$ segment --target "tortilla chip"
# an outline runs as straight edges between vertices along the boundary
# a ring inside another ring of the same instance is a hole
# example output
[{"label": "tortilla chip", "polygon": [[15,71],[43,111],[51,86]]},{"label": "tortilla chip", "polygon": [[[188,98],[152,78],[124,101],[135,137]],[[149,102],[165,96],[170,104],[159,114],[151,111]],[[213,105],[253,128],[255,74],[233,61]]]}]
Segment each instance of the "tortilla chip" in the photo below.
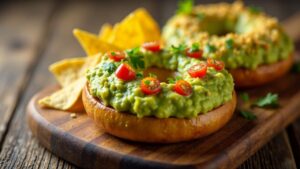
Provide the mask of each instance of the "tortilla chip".
[{"label": "tortilla chip", "polygon": [[160,29],[157,23],[156,22],[147,11],[147,10],[143,8],[140,8],[136,10],[135,9],[134,13],[137,18],[138,18],[139,22],[142,27],[142,29],[145,35],[145,41],[149,42],[152,41],[159,41],[161,36],[160,33]]},{"label": "tortilla chip", "polygon": [[97,54],[98,53],[102,53],[110,51],[119,50],[115,45],[108,43],[102,40],[95,35],[79,29],[74,29],[73,33],[87,54],[88,56]]},{"label": "tortilla chip", "polygon": [[81,96],[83,88],[88,80],[84,77],[78,79],[69,85],[55,92],[49,96],[46,97],[38,101],[43,106],[57,109],[61,110],[74,111],[80,111],[84,110],[84,108],[81,100]]},{"label": "tortilla chip", "polygon": [[112,30],[112,28],[113,30],[112,25],[108,24],[104,24],[101,28],[100,32],[99,33],[99,38],[104,41],[107,42],[110,36],[111,36]]},{"label": "tortilla chip", "polygon": [[64,87],[70,84],[81,77],[82,77],[81,70],[86,60],[86,58],[71,58],[69,59],[65,59],[52,64],[49,66],[49,70],[55,77],[59,84],[63,87]]},{"label": "tortilla chip", "polygon": [[158,25],[155,21],[145,9],[141,8],[138,9],[131,13],[126,17],[118,24],[116,24],[113,28],[109,38],[108,37],[108,42],[117,46],[122,49],[126,49],[135,47],[139,46],[143,43],[153,41],[159,41],[160,39],[160,31]]},{"label": "tortilla chip", "polygon": [[142,28],[135,15],[131,14],[132,15],[127,16],[122,22],[115,25],[112,32],[111,36],[109,39],[109,43],[111,43],[117,46],[122,49],[126,49],[136,47],[143,43],[145,41],[144,34]]},{"label": "tortilla chip", "polygon": [[[60,74],[54,74],[55,76],[60,78],[60,80],[65,82],[68,81],[68,84],[64,86],[59,90],[48,96],[39,100],[39,104],[46,107],[53,108],[61,110],[76,111],[80,111],[84,110],[83,103],[82,105],[81,95],[83,88],[87,81],[85,75],[87,69],[95,66],[100,62],[101,58],[101,54],[94,55],[96,56],[86,58],[84,63],[81,67],[80,69],[76,69],[76,72],[70,72],[70,70],[75,70],[70,68],[65,70],[67,71]],[[60,64],[69,66],[67,61],[62,61],[55,64],[59,65]],[[68,76],[76,77],[78,78],[72,78],[71,82]],[[76,58],[72,60],[75,60],[79,58]],[[75,75],[72,74],[77,74]],[[62,78],[67,78],[65,79]]]}]

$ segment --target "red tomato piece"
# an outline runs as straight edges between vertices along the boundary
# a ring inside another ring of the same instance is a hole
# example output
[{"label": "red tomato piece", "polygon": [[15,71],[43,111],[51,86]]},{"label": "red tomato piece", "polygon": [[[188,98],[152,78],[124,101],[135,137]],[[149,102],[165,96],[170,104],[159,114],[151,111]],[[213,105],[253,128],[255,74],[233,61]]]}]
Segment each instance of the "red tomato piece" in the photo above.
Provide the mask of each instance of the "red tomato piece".
[{"label": "red tomato piece", "polygon": [[188,57],[195,58],[197,59],[202,57],[203,51],[199,49],[198,51],[191,51],[191,50],[189,47],[186,51],[186,54]]},{"label": "red tomato piece", "polygon": [[143,48],[149,51],[154,52],[159,52],[161,49],[159,42],[146,42],[148,43],[144,43],[142,46]]},{"label": "red tomato piece", "polygon": [[131,66],[125,63],[122,63],[117,69],[115,75],[116,73],[116,76],[120,79],[125,81],[129,81],[135,79],[136,75],[135,71],[134,71],[132,67],[131,69]]},{"label": "red tomato piece", "polygon": [[116,51],[114,52],[109,52],[107,53],[110,59],[114,60],[114,61],[118,62],[124,59],[125,57],[125,53],[124,52]]},{"label": "red tomato piece", "polygon": [[225,66],[224,62],[212,59],[213,58],[209,58],[208,57],[207,62],[208,67],[212,67],[216,70],[219,71],[223,70]]},{"label": "red tomato piece", "polygon": [[192,86],[187,81],[183,80],[178,80],[175,84],[174,88],[172,89],[179,94],[184,96],[188,96],[192,94]]},{"label": "red tomato piece", "polygon": [[157,78],[151,77],[148,77],[144,78],[141,82],[141,89],[144,94],[149,95],[153,95],[159,93],[161,90],[160,82]]},{"label": "red tomato piece", "polygon": [[188,72],[191,77],[197,78],[201,78],[205,76],[207,72],[207,64],[205,63],[198,63],[200,64],[193,65],[193,66],[189,68]]}]

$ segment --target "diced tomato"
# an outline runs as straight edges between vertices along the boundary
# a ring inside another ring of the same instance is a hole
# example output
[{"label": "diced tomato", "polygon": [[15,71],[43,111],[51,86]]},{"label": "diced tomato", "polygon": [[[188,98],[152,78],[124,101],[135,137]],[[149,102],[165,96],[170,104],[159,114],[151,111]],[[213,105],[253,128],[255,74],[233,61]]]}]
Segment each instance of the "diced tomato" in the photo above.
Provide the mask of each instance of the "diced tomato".
[{"label": "diced tomato", "polygon": [[174,88],[172,89],[179,94],[184,96],[188,96],[192,94],[192,86],[187,81],[183,80],[178,80],[175,84]]},{"label": "diced tomato", "polygon": [[203,51],[199,49],[198,51],[192,51],[189,47],[186,51],[186,54],[188,57],[195,58],[197,59],[202,57]]},{"label": "diced tomato", "polygon": [[146,42],[148,43],[144,43],[142,46],[143,48],[149,51],[154,52],[159,52],[161,49],[159,42]]},{"label": "diced tomato", "polygon": [[149,95],[153,95],[159,93],[161,90],[160,82],[157,78],[151,77],[148,77],[144,78],[141,82],[141,89],[144,94]]},{"label": "diced tomato", "polygon": [[188,72],[191,77],[197,78],[201,78],[205,76],[207,71],[207,64],[205,63],[198,63],[200,64],[193,65],[193,66],[189,68]]},{"label": "diced tomato", "polygon": [[208,57],[207,62],[208,67],[212,67],[216,70],[219,71],[223,70],[225,65],[224,62],[212,59],[213,58],[209,58]]},{"label": "diced tomato", "polygon": [[111,52],[109,52],[107,53],[110,59],[114,60],[114,61],[118,62],[125,58],[125,53],[123,52],[117,51],[113,52],[115,51]]},{"label": "diced tomato", "polygon": [[115,74],[116,74],[117,77],[122,80],[126,81],[130,81],[134,79],[135,79],[136,75],[135,71],[134,71],[132,67],[131,69],[131,66],[125,63],[122,63],[117,69]]}]

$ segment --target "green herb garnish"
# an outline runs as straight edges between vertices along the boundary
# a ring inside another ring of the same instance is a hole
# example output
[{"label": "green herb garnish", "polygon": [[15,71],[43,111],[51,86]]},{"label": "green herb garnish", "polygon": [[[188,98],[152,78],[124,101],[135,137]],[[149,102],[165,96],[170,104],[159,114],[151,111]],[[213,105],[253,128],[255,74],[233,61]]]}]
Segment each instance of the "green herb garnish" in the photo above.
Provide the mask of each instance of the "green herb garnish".
[{"label": "green herb garnish", "polygon": [[190,49],[190,52],[195,52],[199,51],[199,43],[193,43]]},{"label": "green herb garnish", "polygon": [[216,51],[216,47],[215,46],[208,43],[208,44],[205,45],[204,50],[205,53],[214,53]]},{"label": "green herb garnish", "polygon": [[254,105],[260,107],[267,107],[267,106],[271,107],[275,107],[279,106],[278,99],[278,94],[269,93],[264,97],[260,98],[256,101]]},{"label": "green herb garnish", "polygon": [[112,57],[113,56],[116,56],[116,53],[115,52],[111,52]]},{"label": "green herb garnish", "polygon": [[291,71],[294,73],[300,73],[300,62],[298,62],[294,63],[294,65],[292,67]]},{"label": "green herb garnish", "polygon": [[233,46],[234,44],[232,39],[227,39],[225,42],[226,47],[228,50],[232,50],[233,48]]},{"label": "green herb garnish", "polygon": [[192,11],[192,9],[194,5],[194,1],[192,0],[179,0],[178,4],[178,8],[176,12],[178,14],[190,14]]},{"label": "green herb garnish", "polygon": [[126,52],[128,56],[129,62],[135,69],[139,69],[139,68],[143,69],[145,68],[145,64],[143,60],[143,56],[139,53],[139,48],[134,48],[132,49],[126,51]]},{"label": "green herb garnish", "polygon": [[245,102],[248,102],[250,99],[249,94],[245,92],[244,92],[239,95],[241,99]]},{"label": "green herb garnish", "polygon": [[117,67],[116,66],[114,63],[108,62],[110,63],[104,63],[103,65],[103,69],[109,73],[111,74],[112,73],[116,70]]},{"label": "green herb garnish", "polygon": [[143,74],[139,72],[137,73],[136,74],[137,79],[138,78],[142,78],[143,76]]},{"label": "green herb garnish", "polygon": [[172,45],[171,47],[171,51],[172,50],[174,54],[182,54],[186,49],[186,45],[185,44],[181,44],[177,46]]},{"label": "green herb garnish", "polygon": [[256,115],[249,111],[243,110],[238,111],[241,113],[239,114],[245,118],[245,119],[250,120],[254,120],[258,117]]},{"label": "green herb garnish", "polygon": [[173,78],[167,78],[168,83],[173,84],[177,83],[175,82],[177,81]]},{"label": "green herb garnish", "polygon": [[261,11],[262,13],[262,8],[261,7],[253,6],[254,5],[250,6],[249,5],[248,9],[251,13],[256,14],[260,13]]},{"label": "green herb garnish", "polygon": [[145,80],[144,83],[149,86],[151,82],[149,81],[151,80]]}]

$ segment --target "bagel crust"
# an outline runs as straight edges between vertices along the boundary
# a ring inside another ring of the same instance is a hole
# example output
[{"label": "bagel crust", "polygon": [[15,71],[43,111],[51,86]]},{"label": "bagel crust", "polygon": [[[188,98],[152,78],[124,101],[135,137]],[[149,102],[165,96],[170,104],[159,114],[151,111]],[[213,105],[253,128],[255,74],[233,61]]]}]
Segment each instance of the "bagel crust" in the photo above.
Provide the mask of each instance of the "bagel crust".
[{"label": "bagel crust", "polygon": [[282,76],[287,73],[290,69],[293,63],[293,54],[291,54],[288,58],[278,62],[272,64],[264,65],[260,66],[253,70],[249,69],[244,69],[240,68],[236,69],[230,69],[229,71],[233,77],[234,78],[235,86],[239,88],[253,87],[256,86],[262,85],[272,81]]},{"label": "bagel crust", "polygon": [[141,142],[158,143],[172,143],[190,140],[206,136],[222,128],[231,118],[234,112],[236,105],[236,96],[234,92],[233,95],[232,100],[213,110],[205,114],[201,114],[194,118],[190,119],[168,118],[162,118],[148,117],[138,118],[135,114],[119,112],[110,107],[105,106],[97,99],[90,94],[88,88],[88,83],[83,90],[83,103],[87,113],[95,122],[99,126],[112,135],[129,140]]}]

